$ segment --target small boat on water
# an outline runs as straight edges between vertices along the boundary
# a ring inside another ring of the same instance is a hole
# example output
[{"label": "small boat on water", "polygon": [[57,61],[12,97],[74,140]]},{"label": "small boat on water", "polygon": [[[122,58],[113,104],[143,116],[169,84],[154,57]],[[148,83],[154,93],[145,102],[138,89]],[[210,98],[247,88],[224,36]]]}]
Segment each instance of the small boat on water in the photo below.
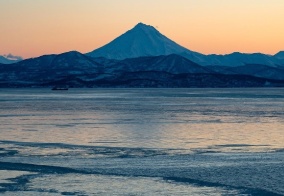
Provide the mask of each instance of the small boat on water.
[{"label": "small boat on water", "polygon": [[68,90],[68,88],[64,87],[54,87],[50,90]]}]

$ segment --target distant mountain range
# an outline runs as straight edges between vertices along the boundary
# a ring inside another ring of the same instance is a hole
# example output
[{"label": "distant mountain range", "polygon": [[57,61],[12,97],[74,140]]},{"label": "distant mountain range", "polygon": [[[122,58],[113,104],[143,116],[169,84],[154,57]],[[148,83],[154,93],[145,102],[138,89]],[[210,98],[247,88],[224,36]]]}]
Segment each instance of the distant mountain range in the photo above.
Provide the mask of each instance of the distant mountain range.
[{"label": "distant mountain range", "polygon": [[15,56],[11,54],[2,56],[0,54],[0,63],[3,64],[10,64],[18,62],[24,59],[20,58],[22,57]]},{"label": "distant mountain range", "polygon": [[0,62],[0,87],[47,87],[58,86],[81,87],[275,87],[284,86],[284,52],[280,52],[273,56],[258,53],[252,54],[233,53],[228,55],[205,55],[186,49],[163,35],[153,27],[140,23],[133,28],[106,45],[87,54],[82,54],[76,51],[72,51],[57,55],[46,55],[35,58],[28,59],[7,65]]},{"label": "distant mountain range", "polygon": [[[100,57],[96,58],[90,57],[75,51],[56,55],[47,55],[36,58],[24,60],[14,64],[6,65],[0,64],[0,87],[47,87],[58,86],[81,87],[272,87],[284,86],[284,76],[279,80],[243,75],[234,70],[225,70],[226,74],[219,71],[214,67],[207,67],[201,66],[181,56],[175,54],[158,56],[132,58],[121,60],[112,60]],[[265,67],[269,70],[272,69],[283,73],[283,70],[277,68]]]}]

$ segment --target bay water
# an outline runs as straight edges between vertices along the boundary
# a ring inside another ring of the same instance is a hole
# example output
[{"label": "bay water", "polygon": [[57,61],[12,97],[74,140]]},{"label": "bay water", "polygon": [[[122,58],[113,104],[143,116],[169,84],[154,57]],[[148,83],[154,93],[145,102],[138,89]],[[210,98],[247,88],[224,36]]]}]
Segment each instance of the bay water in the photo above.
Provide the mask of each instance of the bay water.
[{"label": "bay water", "polygon": [[142,89],[70,89],[66,91],[52,91],[48,89],[0,89],[0,194],[5,195],[284,195],[284,88],[196,89]]}]

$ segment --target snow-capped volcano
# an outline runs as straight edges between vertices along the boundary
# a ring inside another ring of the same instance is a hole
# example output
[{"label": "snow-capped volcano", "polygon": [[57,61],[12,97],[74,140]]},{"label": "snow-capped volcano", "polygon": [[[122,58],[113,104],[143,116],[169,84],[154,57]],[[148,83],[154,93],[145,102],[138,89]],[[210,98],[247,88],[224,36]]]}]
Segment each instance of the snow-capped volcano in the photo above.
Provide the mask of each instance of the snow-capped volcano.
[{"label": "snow-capped volcano", "polygon": [[162,34],[152,26],[141,23],[138,23],[135,27],[123,34],[104,46],[86,54],[93,57],[104,57],[110,59],[120,59],[118,60],[129,58],[133,58],[145,56],[157,56],[162,55],[177,54],[186,53],[195,57],[198,58],[201,54],[189,50],[179,45]]},{"label": "snow-capped volcano", "polygon": [[103,57],[109,59],[113,59],[120,60],[128,58],[134,58],[146,56],[157,56],[175,54],[180,55],[200,65],[207,66],[227,66],[232,67],[243,66],[249,64],[258,64],[271,66],[273,67],[284,66],[283,54],[281,52],[274,56],[258,53],[249,54],[243,53],[235,52],[231,54],[221,55],[206,55],[196,52],[195,52],[183,47],[165,36],[152,26],[141,23],[138,23],[135,27],[123,34],[104,46],[86,54],[89,56],[94,57]]}]

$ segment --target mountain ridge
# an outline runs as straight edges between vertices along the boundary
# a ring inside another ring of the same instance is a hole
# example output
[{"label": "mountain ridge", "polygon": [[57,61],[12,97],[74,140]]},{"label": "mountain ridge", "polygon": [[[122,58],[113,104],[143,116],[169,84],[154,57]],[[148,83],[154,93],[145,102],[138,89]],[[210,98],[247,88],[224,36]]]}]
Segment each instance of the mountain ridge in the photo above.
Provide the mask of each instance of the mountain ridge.
[{"label": "mountain ridge", "polygon": [[275,57],[282,60],[284,59],[284,51],[280,51],[273,56]]},{"label": "mountain ridge", "polygon": [[162,71],[171,73],[175,74],[186,73],[213,73],[211,72],[213,71],[206,67],[201,66],[186,58],[176,54],[172,54],[168,55],[151,56],[145,57],[129,58],[122,60],[118,61],[114,66],[118,69],[123,70],[125,71],[126,67],[128,67],[127,71]]},{"label": "mountain ridge", "polygon": [[[57,55],[46,55],[32,59],[28,59],[9,65],[0,64],[0,87],[50,87],[54,86],[83,87],[169,87],[259,87],[273,87],[284,86],[284,80],[275,80],[246,75],[237,74],[221,74],[207,67],[201,66],[181,56],[175,54],[158,56],[142,57],[120,60],[110,60],[99,58],[93,58],[75,51],[71,51]],[[103,63],[105,61],[108,63]]]}]

